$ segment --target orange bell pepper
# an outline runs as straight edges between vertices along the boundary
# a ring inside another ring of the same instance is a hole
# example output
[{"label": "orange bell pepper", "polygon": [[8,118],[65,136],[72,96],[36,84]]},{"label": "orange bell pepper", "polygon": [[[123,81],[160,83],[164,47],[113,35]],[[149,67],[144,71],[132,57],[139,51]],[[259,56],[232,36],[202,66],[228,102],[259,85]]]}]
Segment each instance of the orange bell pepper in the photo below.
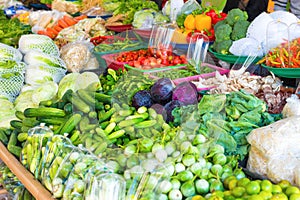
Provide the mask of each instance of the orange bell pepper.
[{"label": "orange bell pepper", "polygon": [[212,29],[212,21],[211,17],[208,16],[204,14],[198,14],[200,15],[196,15],[195,20],[195,26],[196,30],[200,31],[207,30],[208,30],[208,31]]}]

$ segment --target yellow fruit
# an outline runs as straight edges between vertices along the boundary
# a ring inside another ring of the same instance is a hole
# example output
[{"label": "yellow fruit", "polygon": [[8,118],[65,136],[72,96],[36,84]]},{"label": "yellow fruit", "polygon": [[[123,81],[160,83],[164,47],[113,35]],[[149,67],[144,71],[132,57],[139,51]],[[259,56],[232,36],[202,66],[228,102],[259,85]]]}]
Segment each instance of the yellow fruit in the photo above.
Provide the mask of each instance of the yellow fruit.
[{"label": "yellow fruit", "polygon": [[300,193],[296,193],[292,194],[289,198],[289,200],[300,200]]},{"label": "yellow fruit", "polygon": [[282,192],[282,188],[278,185],[273,184],[272,188],[272,192],[273,194],[277,194]]},{"label": "yellow fruit", "polygon": [[260,184],[261,186],[261,190],[263,191],[272,192],[272,187],[273,183],[272,185],[271,181],[267,180],[262,180]]},{"label": "yellow fruit", "polygon": [[255,181],[253,181],[249,182],[246,186],[246,190],[247,194],[252,195],[257,194],[259,193],[261,188],[260,189],[260,185],[259,183]]},{"label": "yellow fruit", "polygon": [[199,14],[201,15],[196,15],[195,20],[195,26],[198,31],[209,30],[211,30],[212,26],[212,22],[211,17],[208,16],[204,14]]},{"label": "yellow fruit", "polygon": [[242,197],[244,195],[245,191],[246,191],[244,187],[237,187],[233,188],[231,192],[233,196],[238,197]]},{"label": "yellow fruit", "polygon": [[184,25],[184,27],[187,29],[191,30],[195,29],[195,19],[194,15],[190,14],[185,18]]}]

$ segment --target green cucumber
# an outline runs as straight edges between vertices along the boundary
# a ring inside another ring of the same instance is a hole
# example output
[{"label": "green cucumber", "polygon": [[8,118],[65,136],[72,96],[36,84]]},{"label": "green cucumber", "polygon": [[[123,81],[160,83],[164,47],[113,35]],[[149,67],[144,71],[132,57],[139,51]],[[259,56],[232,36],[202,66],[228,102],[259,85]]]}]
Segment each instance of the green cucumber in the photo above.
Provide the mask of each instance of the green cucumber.
[{"label": "green cucumber", "polygon": [[66,115],[65,111],[57,108],[47,107],[41,107],[37,108],[28,108],[24,110],[24,116],[27,117],[64,117]]},{"label": "green cucumber", "polygon": [[60,131],[60,134],[71,133],[71,131],[73,131],[77,125],[81,121],[81,117],[82,118],[80,114],[76,113],[77,114],[74,114],[67,120],[63,126]]},{"label": "green cucumber", "polygon": [[112,99],[110,95],[108,95],[101,93],[95,93],[95,99],[99,101],[104,103],[105,104],[111,104],[111,99]]}]

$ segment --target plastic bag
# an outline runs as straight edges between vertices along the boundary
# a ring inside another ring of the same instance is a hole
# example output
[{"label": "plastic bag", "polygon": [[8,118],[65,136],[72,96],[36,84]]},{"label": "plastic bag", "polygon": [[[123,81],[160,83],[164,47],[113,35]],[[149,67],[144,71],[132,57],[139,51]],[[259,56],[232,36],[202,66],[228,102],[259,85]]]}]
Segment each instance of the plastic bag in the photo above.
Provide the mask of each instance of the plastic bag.
[{"label": "plastic bag", "polygon": [[53,132],[47,127],[43,125],[41,125],[33,128],[28,131],[28,135],[27,140],[24,145],[22,149],[21,156],[21,162],[37,179],[39,176],[39,167],[40,161],[43,157],[46,149],[46,145],[49,139],[53,136]]},{"label": "plastic bag", "polygon": [[252,172],[260,175],[265,176],[272,181],[276,183],[284,179],[289,181],[293,184],[297,184],[299,187],[299,173],[300,159],[300,146],[298,145],[300,141],[300,123],[299,125],[300,116],[296,116],[294,117],[290,117],[276,122],[270,125],[261,128],[255,129],[247,136],[247,140],[251,146],[249,157],[247,165],[247,169]]},{"label": "plastic bag", "polygon": [[[88,65],[88,63],[91,64],[91,62],[94,57],[92,53],[91,52],[94,47],[90,42],[83,41],[79,41],[77,42],[69,43],[61,48],[61,58],[63,59],[67,66],[67,70],[70,72],[80,72],[88,67],[91,69],[91,65]],[[94,68],[98,68],[98,64],[96,59],[96,64],[94,64]]]},{"label": "plastic bag", "polygon": [[[63,199],[66,200],[70,200],[74,198],[77,198],[84,199],[85,183],[85,179],[87,175],[87,173],[97,166],[101,166],[105,166],[104,162],[102,161],[94,155],[90,155],[88,154],[83,156],[79,157],[73,165],[74,166],[67,179],[64,183]],[[99,167],[97,169],[100,171]]]},{"label": "plastic bag", "polygon": [[91,176],[87,181],[87,186],[85,191],[85,195],[84,195],[86,200],[125,200],[126,188],[126,183],[123,177],[117,174],[113,173],[106,173],[96,176]]},{"label": "plastic bag", "polygon": [[300,114],[300,100],[298,96],[296,95],[292,95],[292,96],[286,99],[286,103],[287,102],[282,111],[283,117],[286,118],[295,116],[299,116]]},{"label": "plastic bag", "polygon": [[190,14],[195,10],[200,9],[202,8],[200,4],[195,0],[189,0],[185,2],[181,9],[180,14],[186,14],[186,15]]}]

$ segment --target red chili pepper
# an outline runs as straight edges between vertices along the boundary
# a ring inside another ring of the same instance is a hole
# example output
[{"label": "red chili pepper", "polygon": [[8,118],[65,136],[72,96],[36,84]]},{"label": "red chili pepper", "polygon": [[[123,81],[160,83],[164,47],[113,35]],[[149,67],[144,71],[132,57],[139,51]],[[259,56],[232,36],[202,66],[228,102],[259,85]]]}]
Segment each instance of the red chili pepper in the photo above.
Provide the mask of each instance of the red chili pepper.
[{"label": "red chili pepper", "polygon": [[213,19],[212,17],[212,24],[214,25],[218,22],[224,20],[227,16],[227,14],[222,12],[217,14],[216,15]]}]

